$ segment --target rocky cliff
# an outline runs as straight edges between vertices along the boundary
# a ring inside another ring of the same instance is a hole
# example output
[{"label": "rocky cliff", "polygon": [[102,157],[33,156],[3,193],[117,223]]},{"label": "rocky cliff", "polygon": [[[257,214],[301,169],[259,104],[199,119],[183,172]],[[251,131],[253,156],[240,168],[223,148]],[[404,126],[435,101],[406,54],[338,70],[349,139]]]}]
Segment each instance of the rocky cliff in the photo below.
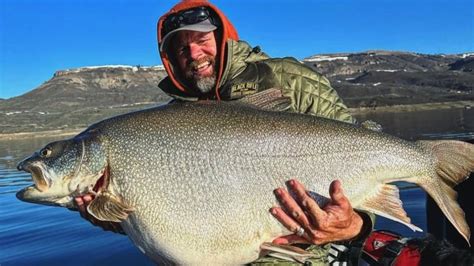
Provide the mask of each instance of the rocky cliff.
[{"label": "rocky cliff", "polygon": [[169,99],[158,87],[158,83],[167,75],[162,67],[120,66],[99,66],[57,71],[52,78],[37,88],[21,96],[5,100],[0,102],[0,118],[2,122],[0,126],[0,133],[24,132],[57,129],[72,129],[85,127],[103,118],[161,103]]},{"label": "rocky cliff", "polygon": [[[134,66],[99,66],[57,71],[52,78],[40,86],[25,94],[11,99],[0,99],[0,133],[29,132],[59,129],[74,129],[83,128],[103,118],[162,103],[170,99],[156,86],[167,75],[161,66],[152,67]],[[474,52],[456,55],[431,55],[403,52],[377,51],[368,51],[360,53],[346,53],[317,55],[304,59],[303,63],[328,77],[333,85],[349,107],[374,107],[404,104],[464,101],[473,101],[474,75]]]}]

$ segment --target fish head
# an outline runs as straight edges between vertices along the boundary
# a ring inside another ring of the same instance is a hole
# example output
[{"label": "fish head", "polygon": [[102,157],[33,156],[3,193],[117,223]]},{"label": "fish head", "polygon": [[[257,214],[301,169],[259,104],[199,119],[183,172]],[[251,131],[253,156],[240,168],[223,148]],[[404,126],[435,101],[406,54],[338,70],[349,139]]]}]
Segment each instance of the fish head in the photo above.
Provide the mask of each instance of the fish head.
[{"label": "fish head", "polygon": [[18,163],[17,169],[31,173],[34,184],[21,190],[17,194],[17,198],[23,201],[47,205],[55,205],[70,208],[75,208],[73,201],[74,197],[91,192],[97,184],[106,171],[107,166],[104,151],[99,142],[81,137],[77,137],[71,139],[63,140],[50,143],[27,158]]}]

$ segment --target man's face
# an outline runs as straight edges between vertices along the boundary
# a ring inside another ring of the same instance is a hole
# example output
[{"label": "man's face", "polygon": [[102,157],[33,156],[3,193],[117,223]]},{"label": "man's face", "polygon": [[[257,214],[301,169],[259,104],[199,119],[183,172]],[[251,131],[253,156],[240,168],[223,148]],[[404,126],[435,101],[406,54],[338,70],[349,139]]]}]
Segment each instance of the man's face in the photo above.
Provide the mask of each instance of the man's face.
[{"label": "man's face", "polygon": [[191,84],[197,87],[201,92],[206,93],[214,88],[216,80],[216,61],[217,47],[214,32],[204,33],[206,32],[186,31],[180,31],[176,33],[174,41],[175,56],[182,76]]}]

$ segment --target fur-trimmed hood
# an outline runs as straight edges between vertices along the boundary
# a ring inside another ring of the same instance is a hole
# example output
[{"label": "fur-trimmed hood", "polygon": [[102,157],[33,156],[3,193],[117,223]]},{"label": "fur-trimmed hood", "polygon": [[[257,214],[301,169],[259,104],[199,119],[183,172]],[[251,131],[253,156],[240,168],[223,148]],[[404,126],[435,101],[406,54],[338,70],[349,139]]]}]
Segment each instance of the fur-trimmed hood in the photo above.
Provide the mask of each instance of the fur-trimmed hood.
[{"label": "fur-trimmed hood", "polygon": [[[218,68],[215,91],[215,95],[219,100],[219,91],[218,91],[226,63],[227,40],[231,39],[234,40],[239,40],[237,32],[232,24],[224,14],[216,7],[207,1],[205,0],[183,0],[173,7],[158,20],[157,30],[158,46],[159,48],[164,37],[163,30],[163,24],[167,17],[173,14],[180,12],[184,10],[203,6],[207,7],[217,14],[218,18],[220,19],[221,25],[218,29],[219,33],[218,35],[219,39],[216,39],[218,50],[218,58],[216,58]],[[173,73],[173,67],[168,51],[160,51],[160,57],[169,77],[174,85],[182,92],[190,96],[197,96],[196,93],[179,80],[178,76]]]}]

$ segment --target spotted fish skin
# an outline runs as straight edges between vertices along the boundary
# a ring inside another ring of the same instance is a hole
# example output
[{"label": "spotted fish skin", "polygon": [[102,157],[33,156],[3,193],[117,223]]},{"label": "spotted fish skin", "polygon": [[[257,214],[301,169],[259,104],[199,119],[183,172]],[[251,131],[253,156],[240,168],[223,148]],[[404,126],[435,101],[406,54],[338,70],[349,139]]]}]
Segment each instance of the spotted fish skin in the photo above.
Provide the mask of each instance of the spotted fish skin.
[{"label": "spotted fish skin", "polygon": [[[310,190],[326,196],[331,181],[337,178],[342,181],[345,192],[354,207],[374,212],[416,228],[403,211],[396,187],[386,184],[395,181],[406,181],[418,184],[432,195],[450,220],[467,240],[471,234],[465,222],[462,211],[455,201],[451,187],[464,179],[474,167],[474,150],[471,144],[453,141],[429,142],[409,142],[381,133],[368,130],[349,124],[311,116],[279,112],[263,111],[241,103],[218,102],[200,102],[196,103],[177,103],[123,115],[99,122],[69,141],[83,144],[86,159],[78,173],[71,174],[73,178],[53,178],[51,187],[68,187],[68,191],[61,192],[61,196],[70,195],[61,200],[62,207],[76,193],[83,193],[96,183],[100,174],[82,175],[82,169],[108,168],[109,177],[106,191],[133,209],[122,223],[123,228],[136,246],[155,261],[183,264],[245,264],[258,258],[261,244],[290,233],[269,214],[268,210],[276,205],[273,190],[284,185],[289,178],[297,178]],[[39,193],[20,191],[19,198],[33,202]],[[69,184],[80,179],[79,191]],[[77,149],[81,145],[68,145]]]}]

